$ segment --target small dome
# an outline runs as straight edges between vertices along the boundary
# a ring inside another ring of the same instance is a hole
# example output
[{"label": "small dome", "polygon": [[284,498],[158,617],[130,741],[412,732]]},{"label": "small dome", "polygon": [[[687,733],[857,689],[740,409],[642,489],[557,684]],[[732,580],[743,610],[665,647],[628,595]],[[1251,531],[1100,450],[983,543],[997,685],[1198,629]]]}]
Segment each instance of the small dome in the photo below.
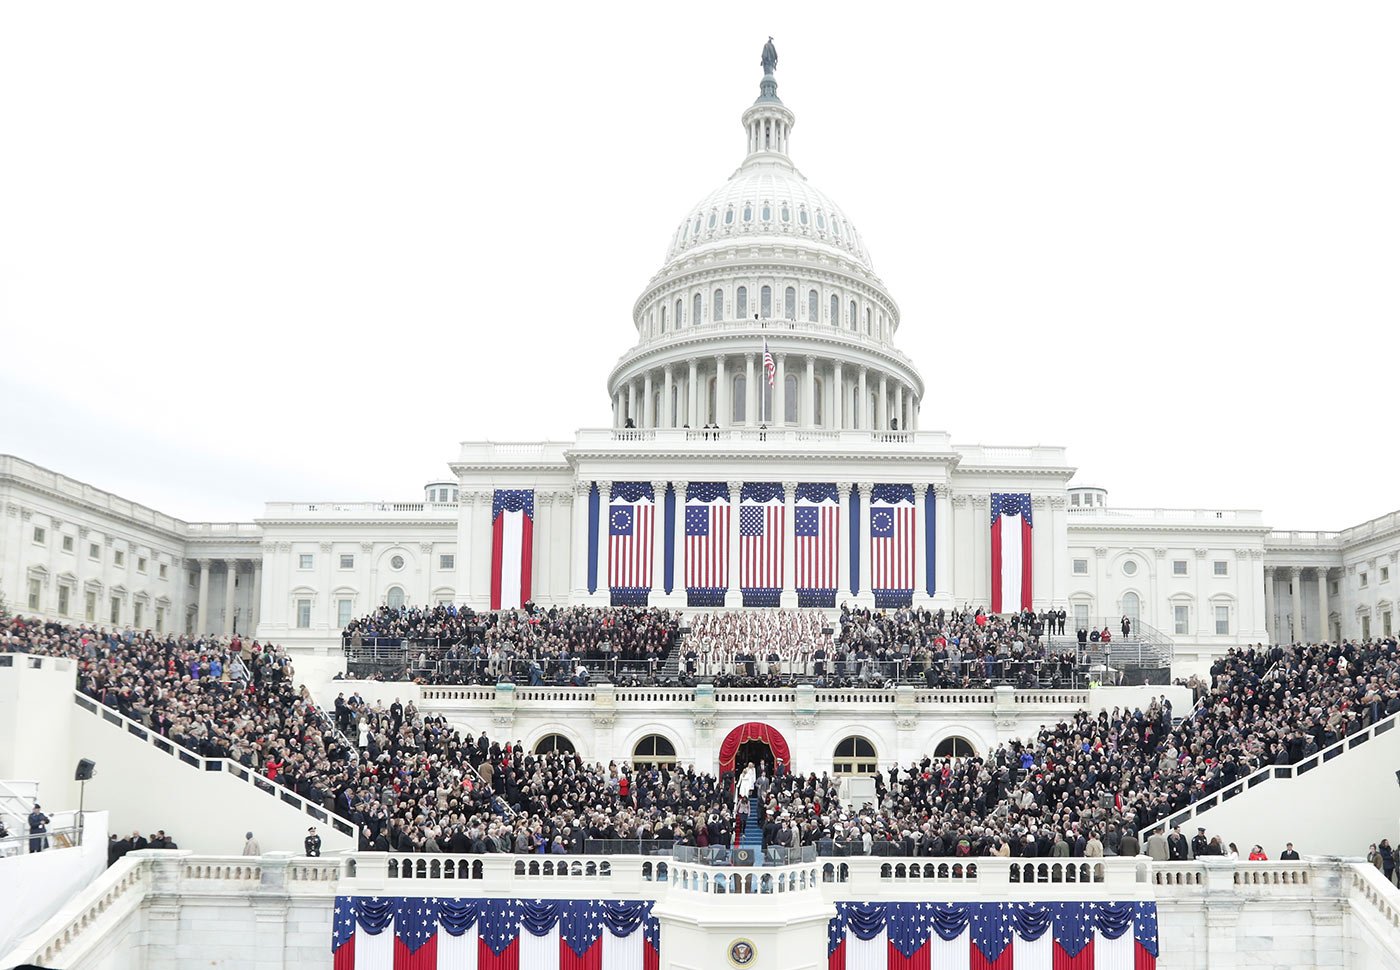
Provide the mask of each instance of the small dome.
[{"label": "small dome", "polygon": [[838,256],[852,259],[868,270],[874,270],[861,236],[843,211],[829,197],[813,186],[786,160],[750,159],[730,179],[695,205],[675,233],[667,255],[667,263],[681,256],[742,241],[798,241],[806,247],[825,249]]}]

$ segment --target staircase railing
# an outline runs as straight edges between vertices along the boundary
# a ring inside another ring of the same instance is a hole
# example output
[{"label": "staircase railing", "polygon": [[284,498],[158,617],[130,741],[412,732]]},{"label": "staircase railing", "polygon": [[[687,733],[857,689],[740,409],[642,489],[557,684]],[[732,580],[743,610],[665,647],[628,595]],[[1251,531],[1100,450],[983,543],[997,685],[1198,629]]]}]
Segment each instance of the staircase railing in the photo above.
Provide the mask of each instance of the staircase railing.
[{"label": "staircase railing", "polygon": [[1297,777],[1372,739],[1395,729],[1400,723],[1400,714],[1385,717],[1294,764],[1286,765],[1269,765],[1212,793],[1205,797],[1144,827],[1139,834],[1143,840],[1154,834],[1166,834],[1171,828],[1185,823],[1232,798],[1275,778],[1290,779]]}]

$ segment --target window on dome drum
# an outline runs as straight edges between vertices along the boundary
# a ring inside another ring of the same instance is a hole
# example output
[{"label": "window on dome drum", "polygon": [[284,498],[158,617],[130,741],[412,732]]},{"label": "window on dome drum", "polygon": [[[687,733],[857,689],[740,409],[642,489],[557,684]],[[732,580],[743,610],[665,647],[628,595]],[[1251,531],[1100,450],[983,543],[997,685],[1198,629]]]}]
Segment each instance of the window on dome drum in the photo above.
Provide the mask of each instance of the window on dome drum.
[{"label": "window on dome drum", "polygon": [[575,748],[572,742],[566,737],[560,734],[555,733],[542,736],[535,744],[533,750],[534,754],[567,753],[575,753]]},{"label": "window on dome drum", "polygon": [[819,320],[819,298],[818,293],[815,289],[809,291],[807,312],[809,321],[816,322]]},{"label": "window on dome drum", "polygon": [[698,325],[702,320],[702,296],[697,292],[693,297],[693,302],[691,321],[691,325]]},{"label": "window on dome drum", "polygon": [[760,289],[760,317],[765,320],[771,319],[772,315],[772,287],[765,285]]},{"label": "window on dome drum", "polygon": [[747,319],[748,315],[748,308],[747,291],[746,287],[740,286],[736,293],[736,319],[743,320]]},{"label": "window on dome drum", "polygon": [[792,287],[786,287],[784,294],[784,318],[791,321],[796,319],[796,290]]},{"label": "window on dome drum", "polygon": [[683,322],[683,301],[680,299],[675,300],[674,327],[680,329]]},{"label": "window on dome drum", "polygon": [[865,310],[865,331],[867,335],[873,334],[871,312],[868,306]]},{"label": "window on dome drum", "polygon": [[1188,605],[1184,604],[1177,604],[1173,606],[1174,628],[1174,634],[1179,635],[1184,635],[1189,634],[1189,617],[1190,609]]},{"label": "window on dome drum", "polygon": [[698,214],[694,218],[693,233],[698,235],[701,229],[702,221],[702,216]]},{"label": "window on dome drum", "polygon": [[667,326],[667,310],[665,306],[660,307],[660,332],[665,334]]},{"label": "window on dome drum", "polygon": [[747,223],[752,221],[752,209],[751,205],[746,204],[743,210],[743,221]]},{"label": "window on dome drum", "polygon": [[1187,564],[1187,560],[1173,560],[1172,571],[1174,576],[1183,577],[1188,575]]},{"label": "window on dome drum", "polygon": [[1230,631],[1230,610],[1228,606],[1221,605],[1215,607],[1215,631],[1217,635],[1228,635]]},{"label": "window on dome drum", "polygon": [[726,226],[732,225],[734,218],[734,210],[732,206],[726,209],[724,220]]},{"label": "window on dome drum", "polygon": [[842,234],[841,227],[841,223],[839,219],[833,218],[832,225],[835,236],[840,238]]},{"label": "window on dome drum", "polygon": [[761,210],[761,220],[765,222],[771,221],[771,206],[765,202]]},{"label": "window on dome drum", "polygon": [[632,760],[635,767],[645,767],[654,765],[671,764],[675,763],[677,759],[674,745],[670,740],[662,736],[653,734],[642,738],[634,748]]},{"label": "window on dome drum", "polygon": [[796,424],[799,420],[798,416],[799,400],[798,381],[796,375],[785,375],[784,386],[784,423],[791,424]]},{"label": "window on dome drum", "polygon": [[1219,577],[1228,576],[1228,561],[1213,561],[1213,575]]},{"label": "window on dome drum", "polygon": [[936,747],[932,757],[939,758],[963,758],[976,756],[976,749],[967,738],[959,736],[953,736],[941,740]]},{"label": "window on dome drum", "polygon": [[386,606],[392,609],[403,608],[405,601],[405,597],[404,590],[398,586],[392,586],[387,590],[386,597]]},{"label": "window on dome drum", "polygon": [[712,377],[706,383],[706,402],[705,406],[706,410],[705,415],[701,417],[700,423],[711,422],[717,422],[718,418],[716,406],[716,379]]},{"label": "window on dome drum", "polygon": [[830,296],[830,323],[833,325],[839,325],[839,298],[835,295]]},{"label": "window on dome drum", "polygon": [[858,313],[856,301],[851,301],[848,308],[848,324],[850,329],[854,331],[857,327],[857,323]]},{"label": "window on dome drum", "polygon": [[835,774],[862,775],[874,775],[878,769],[878,764],[875,748],[869,740],[858,736],[850,736],[839,742],[835,749],[833,760],[833,770]]},{"label": "window on dome drum", "polygon": [[733,388],[731,414],[732,423],[739,424],[746,422],[746,375],[736,375],[733,379]]},{"label": "window on dome drum", "polygon": [[787,205],[783,205],[780,210],[780,215],[781,221],[785,223],[790,222],[791,215],[790,210]]},{"label": "window on dome drum", "polygon": [[816,215],[816,225],[819,230],[826,230],[826,220],[822,210],[817,210]]},{"label": "window on dome drum", "polygon": [[714,229],[717,223],[717,213],[713,211],[710,212],[708,220],[707,228]]},{"label": "window on dome drum", "polygon": [[804,207],[799,209],[799,223],[804,226],[808,225],[808,212]]},{"label": "window on dome drum", "polygon": [[722,290],[718,289],[714,291],[712,302],[712,321],[717,322],[723,320],[723,305],[724,299]]}]

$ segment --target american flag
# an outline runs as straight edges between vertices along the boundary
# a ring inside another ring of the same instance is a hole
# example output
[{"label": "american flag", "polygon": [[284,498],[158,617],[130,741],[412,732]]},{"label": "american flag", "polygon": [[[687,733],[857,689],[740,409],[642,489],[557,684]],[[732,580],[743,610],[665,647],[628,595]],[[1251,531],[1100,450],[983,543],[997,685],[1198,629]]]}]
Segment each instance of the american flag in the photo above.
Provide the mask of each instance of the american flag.
[{"label": "american flag", "polygon": [[650,483],[616,483],[613,488],[612,502],[609,506],[609,588],[616,594],[636,597],[645,595],[652,587],[652,566],[654,559],[654,543],[655,505],[652,499]]},{"label": "american flag", "polygon": [[815,606],[824,604],[802,602],[806,592],[834,593],[838,584],[840,522],[841,514],[836,487],[831,483],[799,485],[795,505],[795,582],[800,606]]},{"label": "american flag", "polygon": [[1119,902],[860,903],[836,902],[837,916],[830,921],[828,933],[828,970],[925,967],[963,967],[975,970],[1153,970],[1158,954],[1156,903],[1136,900]]},{"label": "american flag", "polygon": [[[745,605],[777,606],[783,585],[785,522],[784,494],[781,485],[750,484],[741,493],[740,516],[740,587],[745,593]],[[750,593],[760,594],[756,599]]]},{"label": "american flag", "polygon": [[603,970],[656,970],[659,964],[659,922],[651,915],[652,901],[581,899],[562,900],[482,899],[451,899],[432,897],[337,897],[332,936],[334,970],[565,970],[583,966]]},{"label": "american flag", "polygon": [[870,512],[870,544],[871,588],[879,599],[880,592],[889,591],[912,595],[915,582],[916,524],[913,485],[877,485],[873,487]]},{"label": "american flag", "polygon": [[770,388],[774,386],[776,374],[776,367],[774,359],[769,350],[767,342],[765,337],[763,344],[763,365],[767,383]]},{"label": "american flag", "polygon": [[[728,565],[730,506],[728,488],[724,483],[690,483],[685,508],[685,585],[692,605],[722,605],[722,594],[729,588]],[[721,598],[718,604],[711,602],[717,594]]]}]

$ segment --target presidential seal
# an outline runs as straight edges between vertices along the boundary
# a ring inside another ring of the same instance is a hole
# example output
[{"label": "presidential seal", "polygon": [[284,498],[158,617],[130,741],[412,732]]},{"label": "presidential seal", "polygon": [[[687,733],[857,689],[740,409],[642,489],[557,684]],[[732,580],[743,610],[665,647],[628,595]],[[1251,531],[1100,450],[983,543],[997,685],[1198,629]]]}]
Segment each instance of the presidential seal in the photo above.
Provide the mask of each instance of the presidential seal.
[{"label": "presidential seal", "polygon": [[755,946],[751,940],[745,939],[737,939],[731,943],[728,952],[728,958],[731,965],[737,968],[747,968],[753,964],[756,954]]}]

